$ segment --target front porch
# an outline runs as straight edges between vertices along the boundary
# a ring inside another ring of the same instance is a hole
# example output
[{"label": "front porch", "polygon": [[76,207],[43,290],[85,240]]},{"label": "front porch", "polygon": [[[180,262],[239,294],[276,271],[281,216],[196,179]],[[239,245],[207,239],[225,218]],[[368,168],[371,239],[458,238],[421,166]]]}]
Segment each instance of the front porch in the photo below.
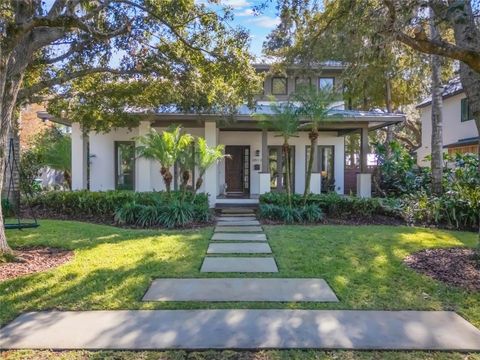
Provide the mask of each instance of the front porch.
[{"label": "front porch", "polygon": [[[260,195],[273,191],[285,191],[286,175],[285,159],[282,149],[283,140],[273,131],[259,128],[257,121],[249,115],[238,115],[232,123],[218,117],[182,114],[157,114],[141,121],[139,126],[131,130],[119,129],[106,133],[91,132],[85,136],[78,124],[74,123],[72,127],[72,165],[73,188],[78,190],[88,188],[94,191],[100,191],[124,188],[136,191],[164,191],[164,185],[159,174],[160,166],[156,162],[137,157],[130,159],[128,166],[119,166],[123,160],[122,145],[135,150],[135,138],[144,135],[154,129],[160,133],[171,125],[182,125],[185,131],[196,137],[204,137],[210,148],[222,143],[230,157],[212,166],[206,171],[200,192],[207,192],[210,196],[210,205],[235,204],[253,205],[258,203]],[[344,135],[356,131],[361,133],[361,163],[358,181],[357,196],[367,197],[371,195],[371,175],[367,172],[368,136],[370,130],[403,120],[401,115],[383,115],[373,114],[356,118],[352,114],[323,123],[314,153],[314,164],[310,187],[310,191],[315,194],[328,191],[334,191],[340,194],[344,194]],[[292,190],[296,193],[304,193],[310,142],[307,128],[290,139],[290,154]],[[192,168],[191,186],[198,175],[198,169]],[[177,169],[171,168],[172,174],[178,174]]]}]

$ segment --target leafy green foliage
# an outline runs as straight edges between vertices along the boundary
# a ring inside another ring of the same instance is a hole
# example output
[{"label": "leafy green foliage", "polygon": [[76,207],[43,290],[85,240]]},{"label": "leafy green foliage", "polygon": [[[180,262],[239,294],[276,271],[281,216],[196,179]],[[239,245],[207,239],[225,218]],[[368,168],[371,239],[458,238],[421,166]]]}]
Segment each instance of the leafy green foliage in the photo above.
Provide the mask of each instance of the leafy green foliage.
[{"label": "leafy green foliage", "polygon": [[[303,207],[303,198],[297,194],[292,195],[292,207],[296,209],[300,209],[300,214],[302,221],[309,222],[316,222],[322,219],[324,214],[329,217],[333,218],[348,219],[360,219],[369,220],[378,215],[383,215],[397,218],[401,217],[400,202],[394,199],[370,198],[360,198],[352,196],[344,196],[333,192],[325,194],[311,194],[307,200],[307,204]],[[260,211],[259,216],[271,219],[282,217],[281,210],[287,207],[288,200],[285,194],[279,193],[268,193],[260,196],[260,202],[261,206],[265,205],[264,212]],[[295,214],[285,214],[290,219],[295,218]]]},{"label": "leafy green foliage", "polygon": [[[172,227],[183,226],[194,221],[201,223],[210,221],[212,216],[208,203],[208,196],[204,194],[199,194],[194,197],[192,193],[186,193],[185,202],[180,202],[184,194],[180,192],[171,192],[169,196],[166,192],[142,192],[120,191],[94,192],[83,190],[70,192],[58,191],[53,191],[41,194],[33,198],[32,203],[36,207],[67,216],[91,216],[112,219],[119,224],[143,227],[161,226]],[[165,213],[171,213],[168,217]]]},{"label": "leafy green foliage", "polygon": [[377,186],[376,190],[380,192],[384,196],[400,196],[407,193],[412,193],[429,187],[430,179],[430,171],[426,168],[419,168],[416,164],[415,158],[403,147],[398,142],[394,141],[387,145],[377,143],[375,145],[378,158],[378,167],[375,175],[375,182]]},{"label": "leafy green foliage", "polygon": [[5,198],[2,198],[1,200],[1,204],[2,214],[4,218],[7,217],[11,216],[13,215],[13,211],[12,206],[10,203],[9,199]]},{"label": "leafy green foliage", "polygon": [[199,190],[203,182],[203,177],[207,169],[224,158],[228,156],[224,154],[224,149],[225,149],[223,144],[218,145],[214,147],[209,147],[205,139],[200,137],[196,140],[195,155],[195,163],[199,169],[199,175],[195,184],[194,191],[194,195]]},{"label": "leafy green foliage", "polygon": [[259,216],[262,218],[282,222],[287,224],[300,223],[317,223],[323,219],[323,213],[319,206],[315,204],[301,205],[292,207],[269,203],[263,203],[259,205]]}]

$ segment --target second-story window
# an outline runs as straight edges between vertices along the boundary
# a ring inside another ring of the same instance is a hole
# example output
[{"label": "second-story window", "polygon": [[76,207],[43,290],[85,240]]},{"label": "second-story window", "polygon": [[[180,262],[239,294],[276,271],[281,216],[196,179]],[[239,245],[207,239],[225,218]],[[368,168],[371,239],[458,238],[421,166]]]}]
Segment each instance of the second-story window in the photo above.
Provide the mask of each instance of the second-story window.
[{"label": "second-story window", "polygon": [[318,88],[324,90],[333,90],[334,88],[335,83],[335,79],[332,77],[320,77],[318,81]]},{"label": "second-story window", "polygon": [[309,87],[311,86],[311,81],[310,77],[296,77],[295,80],[295,90],[297,91],[302,88]]},{"label": "second-story window", "polygon": [[470,120],[474,119],[473,118],[473,117],[470,106],[469,105],[468,100],[467,98],[463,98],[461,101],[461,120],[462,122]]},{"label": "second-story window", "polygon": [[272,77],[272,90],[271,88],[272,95],[287,95],[287,78],[283,77]]}]

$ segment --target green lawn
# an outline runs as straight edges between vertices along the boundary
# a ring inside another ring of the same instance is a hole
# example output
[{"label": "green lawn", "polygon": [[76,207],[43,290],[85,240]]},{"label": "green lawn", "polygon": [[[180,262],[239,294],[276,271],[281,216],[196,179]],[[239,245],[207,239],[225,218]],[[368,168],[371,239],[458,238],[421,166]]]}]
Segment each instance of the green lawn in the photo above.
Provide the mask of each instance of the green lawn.
[{"label": "green lawn", "polygon": [[[340,299],[339,304],[253,303],[144,303],[140,301],[151,280],[157,277],[206,277],[199,271],[213,228],[187,231],[143,231],[64,221],[42,220],[40,228],[22,231],[8,230],[7,235],[13,247],[36,246],[49,246],[75,250],[75,258],[71,262],[53,270],[0,283],[0,324],[5,324],[23,311],[55,309],[62,310],[125,309],[234,308],[399,309],[454,310],[480,328],[480,293],[471,293],[444,285],[412,271],[402,264],[403,257],[412,252],[426,248],[453,246],[474,246],[477,234],[405,227],[371,226],[267,226],[266,231],[280,269],[276,277],[322,277],[329,283]],[[115,353],[114,358],[204,359],[281,359],[292,358],[313,359],[420,358],[450,359],[465,358],[465,355],[438,353],[411,353],[297,352],[270,351],[254,353],[229,352],[193,353],[175,352]],[[33,357],[50,358],[59,354],[46,352],[9,352],[8,356],[14,358]],[[104,358],[108,353],[69,352],[60,354],[65,358]],[[480,359],[478,355],[470,355],[470,359]]]}]

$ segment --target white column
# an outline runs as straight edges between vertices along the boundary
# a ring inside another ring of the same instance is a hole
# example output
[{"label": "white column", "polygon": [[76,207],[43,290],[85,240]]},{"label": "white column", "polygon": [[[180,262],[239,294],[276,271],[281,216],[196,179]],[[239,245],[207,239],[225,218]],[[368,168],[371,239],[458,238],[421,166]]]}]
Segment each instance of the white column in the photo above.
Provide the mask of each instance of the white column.
[{"label": "white column", "polygon": [[357,197],[371,198],[371,174],[367,173],[367,157],[369,149],[368,129],[368,125],[361,128],[361,140],[360,163],[360,174],[357,174]]},{"label": "white column", "polygon": [[320,194],[321,192],[321,174],[318,172],[312,172],[310,182],[310,192],[313,194]]},{"label": "white column", "polygon": [[262,132],[262,137],[261,158],[262,162],[261,163],[261,171],[259,174],[259,195],[264,194],[270,192],[270,174],[268,166],[268,132],[265,128]]},{"label": "white column", "polygon": [[81,127],[79,123],[72,123],[71,142],[71,147],[72,153],[71,158],[72,164],[71,168],[72,172],[72,190],[78,190],[87,189],[88,180],[87,177],[88,155],[87,151],[88,143],[88,139],[86,135],[84,135]]},{"label": "white column", "polygon": [[[152,190],[151,181],[151,160],[142,157],[138,157],[136,160],[136,169],[135,184],[136,182],[135,190],[139,192],[144,192]],[[138,128],[138,136],[143,136],[147,134],[151,131],[151,123],[148,121],[141,121]]]},{"label": "white column", "polygon": [[[215,207],[217,195],[218,195],[217,176],[217,165],[216,163],[207,169],[205,174],[204,181],[204,185],[205,191],[209,196],[209,201],[210,207]],[[207,144],[209,147],[213,147],[217,146],[217,130],[215,121],[206,121],[204,126],[205,132],[204,136]]]}]

